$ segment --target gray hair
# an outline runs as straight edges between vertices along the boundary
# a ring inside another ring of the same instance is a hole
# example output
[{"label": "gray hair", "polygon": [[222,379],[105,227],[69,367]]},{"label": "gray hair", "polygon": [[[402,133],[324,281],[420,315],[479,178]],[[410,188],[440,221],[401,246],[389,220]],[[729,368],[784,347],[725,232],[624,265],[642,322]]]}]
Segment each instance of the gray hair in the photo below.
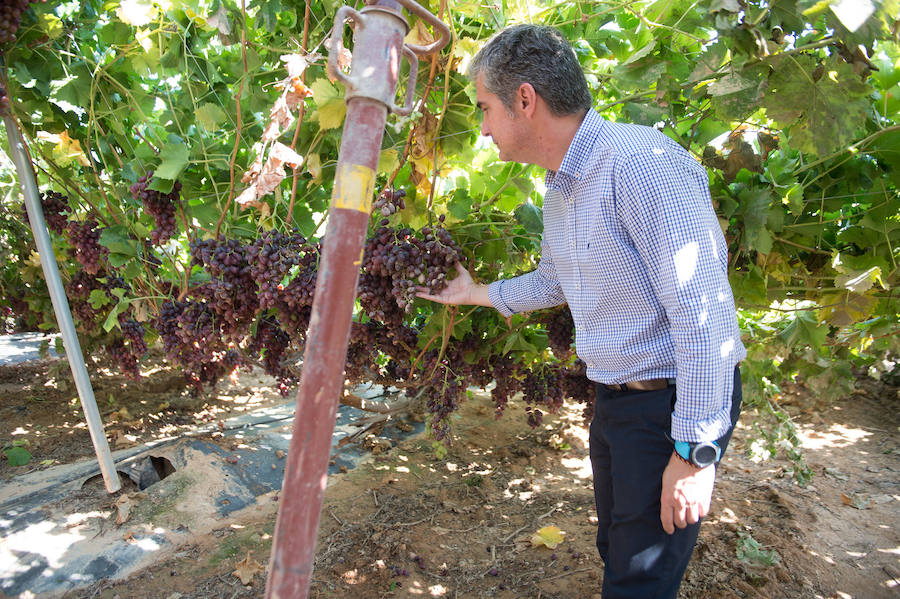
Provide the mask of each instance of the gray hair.
[{"label": "gray hair", "polygon": [[554,116],[565,116],[585,111],[591,107],[592,100],[583,71],[571,45],[557,30],[548,26],[518,25],[503,30],[492,38],[476,55],[468,70],[468,77],[474,81],[479,75],[483,75],[482,83],[488,91],[498,96],[508,111],[512,113],[515,95],[522,83],[529,83],[547,104]]}]

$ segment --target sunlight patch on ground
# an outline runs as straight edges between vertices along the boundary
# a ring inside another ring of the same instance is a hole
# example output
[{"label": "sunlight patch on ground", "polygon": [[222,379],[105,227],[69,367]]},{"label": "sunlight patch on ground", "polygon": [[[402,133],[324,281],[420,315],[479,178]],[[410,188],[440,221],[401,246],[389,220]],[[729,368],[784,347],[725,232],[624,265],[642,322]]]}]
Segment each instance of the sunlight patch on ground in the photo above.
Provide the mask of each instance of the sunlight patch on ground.
[{"label": "sunlight patch on ground", "polygon": [[562,465],[570,470],[572,474],[581,479],[586,479],[591,478],[593,472],[591,464],[590,457],[588,456],[582,458],[570,457],[561,459]]},{"label": "sunlight patch on ground", "polygon": [[58,528],[54,522],[46,521],[28,526],[24,529],[5,538],[4,543],[0,550],[0,572],[7,576],[27,569],[28,565],[20,562],[16,556],[16,552],[39,554],[45,558],[49,567],[58,568],[63,565],[62,559],[71,546],[85,538],[76,527],[63,532],[53,530]]},{"label": "sunlight patch on ground", "polygon": [[801,447],[806,450],[816,451],[828,448],[844,448],[855,444],[871,436],[873,433],[857,428],[852,428],[839,424],[834,424],[826,431],[804,430],[800,431],[798,435],[801,441]]}]

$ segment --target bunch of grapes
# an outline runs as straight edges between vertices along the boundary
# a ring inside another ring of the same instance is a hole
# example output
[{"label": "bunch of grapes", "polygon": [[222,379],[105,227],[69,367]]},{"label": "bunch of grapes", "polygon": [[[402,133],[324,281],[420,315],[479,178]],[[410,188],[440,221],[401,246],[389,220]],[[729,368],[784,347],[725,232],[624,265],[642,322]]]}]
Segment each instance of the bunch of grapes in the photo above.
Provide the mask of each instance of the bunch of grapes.
[{"label": "bunch of grapes", "polygon": [[518,365],[507,355],[502,355],[491,358],[490,365],[496,385],[491,391],[491,396],[496,408],[496,417],[501,418],[506,405],[511,397],[521,390],[521,383],[517,377],[518,373]]},{"label": "bunch of grapes", "polygon": [[99,226],[96,220],[90,219],[84,222],[69,221],[67,227],[68,239],[75,252],[75,257],[88,274],[97,274],[102,268],[101,262],[109,253],[107,248],[99,244],[100,232]]},{"label": "bunch of grapes", "polygon": [[142,202],[145,211],[153,217],[156,227],[151,233],[152,244],[162,245],[174,236],[176,229],[176,203],[180,198],[181,183],[176,181],[171,191],[166,194],[149,189],[148,185],[153,176],[154,172],[150,171],[145,175],[140,177],[136,183],[130,186],[130,190],[133,198]]},{"label": "bunch of grapes", "polygon": [[296,379],[283,363],[286,351],[290,345],[290,338],[286,332],[282,330],[278,321],[270,318],[263,318],[258,322],[257,331],[247,349],[248,354],[255,355],[261,357],[265,373],[277,379],[281,396],[286,396],[291,386],[296,383]]},{"label": "bunch of grapes", "polygon": [[8,116],[10,113],[11,102],[8,94],[5,87],[0,83],[0,116]]},{"label": "bunch of grapes", "polygon": [[123,337],[128,342],[128,346],[136,358],[139,358],[146,354],[148,347],[144,338],[144,328],[142,324],[133,318],[129,318],[124,314],[120,314],[118,318]]},{"label": "bunch of grapes", "polygon": [[138,358],[131,347],[126,346],[122,338],[118,338],[111,342],[106,344],[105,348],[107,352],[117,364],[119,368],[126,377],[135,380],[140,379],[140,374],[138,366]]},{"label": "bunch of grapes", "polygon": [[572,354],[572,346],[574,335],[574,321],[569,307],[566,305],[560,308],[555,310],[544,320],[547,331],[549,345],[555,356],[561,360],[565,360]]},{"label": "bunch of grapes", "polygon": [[383,337],[382,330],[383,326],[373,320],[365,323],[353,322],[351,326],[351,330],[345,366],[345,376],[353,384],[358,384],[377,377],[377,373],[372,370],[375,365],[376,348],[379,341]]},{"label": "bunch of grapes", "polygon": [[305,336],[308,327],[315,290],[321,246],[308,241],[296,231],[289,235],[274,230],[262,233],[258,239],[247,248],[247,259],[250,265],[250,276],[258,286],[259,310],[276,309],[279,320],[293,339],[300,340]]},{"label": "bunch of grapes", "polygon": [[93,323],[100,316],[101,312],[94,309],[89,300],[92,291],[103,288],[103,284],[99,281],[97,276],[81,270],[75,273],[72,278],[65,286],[66,295],[69,301],[71,313],[80,320],[83,325],[87,326]]},{"label": "bunch of grapes", "polygon": [[69,209],[68,202],[68,198],[62,194],[54,191],[47,191],[41,195],[41,205],[45,220],[49,229],[59,235],[62,235],[66,228]]},{"label": "bunch of grapes", "polygon": [[155,324],[163,344],[163,349],[170,360],[182,366],[195,394],[201,391],[205,383],[213,384],[227,371],[221,360],[230,348],[226,346],[220,318],[205,302],[190,299],[185,301],[173,300],[163,303]]},{"label": "bunch of grapes", "polygon": [[596,397],[596,383],[587,378],[586,373],[586,364],[580,360],[576,360],[575,364],[570,368],[563,371],[562,376],[563,385],[565,396],[569,397],[576,402],[584,404],[583,418],[586,425],[592,420],[593,414],[594,401]]},{"label": "bunch of grapes", "polygon": [[[3,0],[0,4],[0,44],[12,42],[16,40],[16,34],[19,28],[22,15],[32,2],[36,2],[37,0]],[[46,0],[39,0],[45,3]]]},{"label": "bunch of grapes", "polygon": [[392,229],[385,218],[366,244],[364,256],[364,275],[369,275],[360,279],[360,299],[373,306],[373,312],[367,312],[370,317],[381,320],[394,314],[384,303],[384,292],[390,282],[390,293],[401,311],[410,312],[417,286],[428,286],[434,294],[440,292],[446,285],[447,272],[462,257],[461,249],[443,227],[424,227],[421,231],[421,238],[415,236],[410,228]]},{"label": "bunch of grapes", "polygon": [[535,406],[544,406],[550,413],[556,413],[562,405],[565,397],[561,376],[557,368],[544,367],[537,370],[532,370],[526,373],[523,382],[523,399],[526,403],[526,412],[529,425],[534,428],[542,423],[543,412]]},{"label": "bunch of grapes", "polygon": [[394,286],[391,277],[378,276],[364,272],[360,274],[357,288],[360,305],[368,317],[392,327],[401,326],[405,312],[400,309],[393,296],[393,290]]},{"label": "bunch of grapes", "polygon": [[479,351],[484,347],[485,342],[479,334],[467,334],[462,340],[451,340],[446,349],[446,355],[453,368],[455,373],[478,387],[486,387],[493,379],[493,373],[489,363],[489,356],[478,357]]},{"label": "bunch of grapes", "polygon": [[238,240],[212,240],[196,241],[191,244],[191,265],[198,265],[204,267],[210,276],[210,281],[202,285],[195,291],[195,295],[204,298],[211,309],[220,317],[224,333],[233,340],[238,342],[252,322],[259,307],[259,303],[256,285],[251,274],[247,248]]},{"label": "bunch of grapes", "polygon": [[465,388],[463,381],[450,370],[448,361],[444,359],[439,362],[435,356],[426,363],[424,371],[428,376],[424,383],[425,387],[426,405],[430,415],[430,421],[431,431],[437,441],[449,442],[450,427],[449,418],[458,408],[464,396]]},{"label": "bunch of grapes", "polygon": [[406,191],[402,189],[393,190],[386,188],[373,203],[373,211],[382,213],[380,214],[386,217],[391,215],[406,207],[404,199],[406,195]]}]

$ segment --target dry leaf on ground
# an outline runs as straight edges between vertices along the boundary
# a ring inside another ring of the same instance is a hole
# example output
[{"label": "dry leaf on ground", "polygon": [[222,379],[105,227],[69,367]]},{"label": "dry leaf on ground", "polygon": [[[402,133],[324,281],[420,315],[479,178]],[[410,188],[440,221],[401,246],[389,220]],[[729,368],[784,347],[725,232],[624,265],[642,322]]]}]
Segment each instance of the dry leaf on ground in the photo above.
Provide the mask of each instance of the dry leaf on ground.
[{"label": "dry leaf on ground", "polygon": [[233,574],[239,578],[244,586],[250,584],[255,574],[264,572],[265,568],[255,560],[252,560],[250,556],[250,552],[248,552],[246,558],[237,563]]},{"label": "dry leaf on ground", "polygon": [[117,514],[115,522],[117,525],[121,525],[130,519],[131,512],[135,505],[131,497],[122,494],[115,502],[115,506],[117,510]]},{"label": "dry leaf on ground", "polygon": [[542,545],[552,549],[556,548],[564,539],[566,533],[555,526],[545,526],[537,531],[531,538],[531,543],[534,548]]}]

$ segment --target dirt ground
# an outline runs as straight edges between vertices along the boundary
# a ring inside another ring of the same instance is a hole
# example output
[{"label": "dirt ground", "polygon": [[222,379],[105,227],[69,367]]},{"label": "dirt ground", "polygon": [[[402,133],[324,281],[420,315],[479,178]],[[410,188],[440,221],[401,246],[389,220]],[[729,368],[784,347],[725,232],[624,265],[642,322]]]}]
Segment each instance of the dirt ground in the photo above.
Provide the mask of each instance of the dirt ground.
[{"label": "dirt ground", "polygon": [[[534,431],[525,424],[524,411],[513,401],[502,419],[496,421],[486,395],[475,392],[454,421],[454,441],[446,455],[439,457],[425,436],[408,437],[354,469],[331,477],[322,513],[311,598],[365,598],[400,597],[588,599],[599,598],[603,567],[594,547],[595,522],[585,428],[581,424],[581,406],[571,405]],[[815,475],[805,487],[791,479],[792,462],[783,457],[758,464],[748,458],[757,414],[745,412],[719,473],[714,500],[680,593],[681,598],[783,598],[874,599],[900,596],[900,434],[899,389],[865,378],[854,396],[823,406],[800,387],[788,390],[777,399],[797,423],[807,463]],[[211,527],[124,581],[104,581],[66,594],[66,598],[172,599],[262,597],[279,495],[271,492],[254,505]],[[95,390],[114,449],[181,433],[237,412],[284,401],[263,376],[243,375],[237,384],[221,383],[217,389],[194,399],[180,389],[178,376],[160,369],[135,385],[110,374],[96,376]],[[0,444],[26,440],[33,456],[29,465],[13,467],[0,458],[0,481],[11,484],[19,474],[92,455],[91,445],[62,362],[48,361],[0,369]],[[136,495],[133,485],[110,497],[95,479],[73,500],[114,518],[113,504],[120,495]],[[531,544],[532,535],[547,526],[559,527],[565,537],[555,549]],[[250,576],[245,586],[234,572]]]}]

